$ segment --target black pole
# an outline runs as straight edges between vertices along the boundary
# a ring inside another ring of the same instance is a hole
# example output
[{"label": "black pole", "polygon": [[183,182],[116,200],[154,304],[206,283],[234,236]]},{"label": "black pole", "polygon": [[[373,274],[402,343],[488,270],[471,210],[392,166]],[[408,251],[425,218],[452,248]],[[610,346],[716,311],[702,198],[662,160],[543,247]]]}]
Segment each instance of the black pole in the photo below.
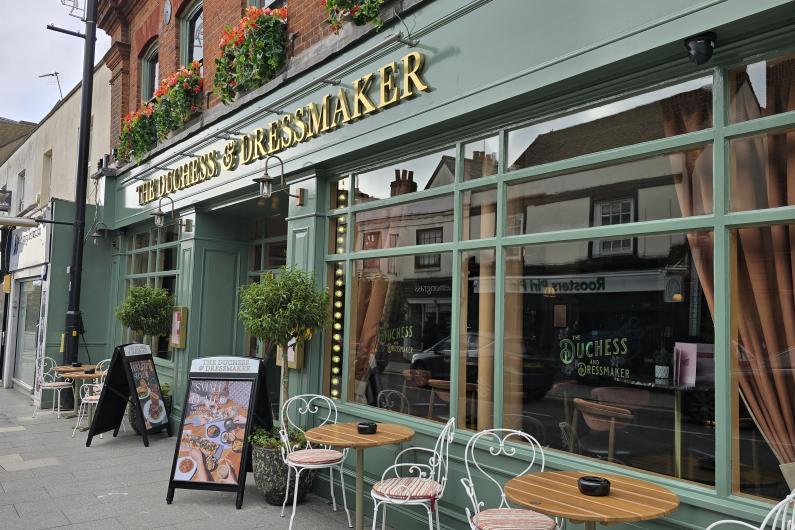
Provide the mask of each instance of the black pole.
[{"label": "black pole", "polygon": [[74,223],[72,260],[69,272],[69,295],[65,326],[65,341],[64,363],[68,364],[77,361],[80,335],[83,331],[80,304],[85,220],[86,196],[89,163],[90,123],[93,89],[93,78],[95,47],[97,0],[86,0],[85,35],[83,73],[81,93],[81,107],[75,199],[75,218]]}]

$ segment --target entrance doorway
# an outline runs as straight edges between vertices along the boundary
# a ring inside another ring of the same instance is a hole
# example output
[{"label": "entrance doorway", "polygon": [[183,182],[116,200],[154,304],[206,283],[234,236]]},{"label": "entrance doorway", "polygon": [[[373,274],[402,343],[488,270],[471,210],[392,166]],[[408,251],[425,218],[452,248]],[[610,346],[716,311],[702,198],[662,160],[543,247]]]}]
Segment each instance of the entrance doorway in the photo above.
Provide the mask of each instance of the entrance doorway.
[{"label": "entrance doorway", "polygon": [[27,388],[33,388],[35,380],[35,370],[37,349],[38,331],[40,321],[42,284],[40,279],[19,281],[18,310],[16,332],[14,367],[13,379],[15,383]]}]

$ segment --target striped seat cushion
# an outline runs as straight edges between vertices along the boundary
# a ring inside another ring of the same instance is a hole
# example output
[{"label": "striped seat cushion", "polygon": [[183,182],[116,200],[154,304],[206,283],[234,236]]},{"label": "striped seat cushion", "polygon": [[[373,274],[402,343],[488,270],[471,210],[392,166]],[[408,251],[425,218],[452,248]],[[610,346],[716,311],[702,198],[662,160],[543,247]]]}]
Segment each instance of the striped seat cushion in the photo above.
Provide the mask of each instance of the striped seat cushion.
[{"label": "striped seat cushion", "polygon": [[555,521],[548,516],[528,510],[520,509],[500,508],[481,511],[472,518],[473,525],[480,530],[553,530],[556,526]]},{"label": "striped seat cushion", "polygon": [[339,451],[327,449],[304,449],[291,452],[287,456],[288,462],[299,465],[315,465],[328,464],[338,462],[343,459],[343,454]]},{"label": "striped seat cushion", "polygon": [[67,381],[59,381],[57,382],[45,382],[41,383],[41,387],[46,388],[62,388],[71,387],[71,383]]},{"label": "striped seat cushion", "polygon": [[373,485],[372,491],[379,496],[403,500],[434,499],[438,497],[442,489],[440,484],[433,480],[415,477],[399,477],[383,480]]}]

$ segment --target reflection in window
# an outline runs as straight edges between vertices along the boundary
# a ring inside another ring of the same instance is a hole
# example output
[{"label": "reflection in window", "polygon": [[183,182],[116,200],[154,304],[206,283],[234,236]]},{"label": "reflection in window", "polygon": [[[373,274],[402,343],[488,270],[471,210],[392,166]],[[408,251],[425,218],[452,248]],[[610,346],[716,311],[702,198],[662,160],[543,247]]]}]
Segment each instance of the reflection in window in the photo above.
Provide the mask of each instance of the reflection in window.
[{"label": "reflection in window", "polygon": [[[390,248],[417,245],[435,244],[453,241],[453,195],[446,196],[393,206],[357,212],[354,217],[355,229],[354,250],[371,250],[382,248],[388,243]],[[377,239],[375,233],[381,234]],[[363,238],[366,233],[369,239]]]},{"label": "reflection in window", "polygon": [[795,194],[790,184],[795,178],[795,128],[751,137],[732,140],[730,144],[730,178],[731,210],[742,211],[795,205]]},{"label": "reflection in window", "polygon": [[508,169],[514,170],[620,147],[705,129],[712,126],[712,77],[705,77],[646,93],[510,132],[508,140]]},{"label": "reflection in window", "polygon": [[148,101],[153,98],[155,92],[159,82],[159,46],[156,40],[149,48],[141,59],[142,70],[141,97],[142,101]]},{"label": "reflection in window", "polygon": [[469,143],[464,146],[464,157],[463,180],[466,181],[496,174],[498,170],[499,152],[499,140],[497,136]]},{"label": "reflection in window", "polygon": [[795,310],[795,296],[792,280],[795,275],[795,261],[792,256],[795,248],[795,225],[774,225],[736,229],[732,231],[733,260],[731,284],[733,301],[731,335],[734,375],[740,399],[732,400],[739,407],[735,412],[737,430],[734,434],[735,450],[739,452],[739,462],[733,461],[733,474],[741,492],[778,499],[790,492],[781,473],[788,471],[795,476],[795,429]]},{"label": "reflection in window", "polygon": [[518,428],[533,424],[551,447],[706,484],[714,484],[714,328],[711,314],[713,299],[712,263],[713,239],[711,231],[637,237],[637,253],[589,261],[588,241],[527,246],[507,253],[504,310],[504,426]]},{"label": "reflection in window", "polygon": [[188,63],[195,61],[203,62],[203,44],[204,40],[203,23],[203,9],[200,8],[192,17],[189,21],[188,38]]},{"label": "reflection in window", "polygon": [[392,197],[453,184],[455,175],[456,156],[455,149],[451,148],[441,152],[428,155],[397,163],[393,165],[373,170],[356,176],[356,187],[354,191],[355,202],[360,203]]},{"label": "reflection in window", "polygon": [[[497,200],[497,192],[496,188],[487,188],[489,189],[469,190],[462,193],[463,199],[463,213],[462,232],[461,236],[463,240],[471,240],[492,237],[496,236]],[[514,233],[521,233],[520,230]]]},{"label": "reflection in window", "polygon": [[[712,146],[708,145],[702,148],[670,153],[607,166],[508,185],[507,235],[599,226],[609,221],[632,222],[684,217],[712,213]],[[628,204],[620,201],[628,196],[635,197],[633,207],[627,212]],[[603,209],[599,204],[610,204],[609,211]]]},{"label": "reflection in window", "polygon": [[734,70],[729,73],[730,104],[729,111],[731,122],[739,122],[795,110],[795,99],[792,95],[793,86],[795,86],[795,55],[788,55],[746,65]]},{"label": "reflection in window", "polygon": [[[594,206],[594,226],[604,226],[631,223],[633,219],[634,200],[630,199],[624,199],[621,200],[597,201]],[[619,239],[604,239],[593,242],[592,253],[593,257],[623,254],[632,254],[633,250],[632,242],[632,238],[623,238]]]},{"label": "reflection in window", "polygon": [[354,260],[351,300],[351,336],[347,337],[351,354],[349,396],[351,401],[378,406],[417,416],[445,420],[449,415],[449,393],[451,342],[450,335],[452,282],[451,253],[444,253],[441,260],[441,268],[429,273],[415,273],[414,256],[380,258],[380,267],[374,270],[365,266],[364,260]]},{"label": "reflection in window", "polygon": [[[416,234],[416,239],[417,245],[429,245],[443,243],[443,229],[440,227],[418,230]],[[415,268],[419,269],[438,268],[441,262],[441,254],[423,254],[415,257]]]},{"label": "reflection in window", "polygon": [[491,249],[478,251],[464,252],[462,256],[461,269],[461,290],[459,342],[458,415],[460,426],[474,430],[481,430],[493,427],[494,333],[495,285],[494,281],[495,267],[495,251]]}]

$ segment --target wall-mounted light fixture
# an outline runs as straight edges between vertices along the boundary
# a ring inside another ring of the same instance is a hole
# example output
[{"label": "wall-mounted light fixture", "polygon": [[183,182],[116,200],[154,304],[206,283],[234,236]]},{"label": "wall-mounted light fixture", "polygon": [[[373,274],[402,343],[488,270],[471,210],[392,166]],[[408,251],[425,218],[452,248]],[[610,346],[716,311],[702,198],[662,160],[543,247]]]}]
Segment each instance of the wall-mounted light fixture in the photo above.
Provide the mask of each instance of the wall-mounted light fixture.
[{"label": "wall-mounted light fixture", "polygon": [[166,199],[171,202],[171,214],[172,220],[174,217],[174,200],[170,197],[166,196],[160,198],[157,209],[149,215],[151,215],[154,217],[154,223],[156,227],[160,228],[164,226],[165,222],[165,214],[161,208],[163,200]]},{"label": "wall-mounted light fixture", "polygon": [[284,164],[280,157],[273,155],[269,155],[265,161],[265,172],[262,176],[254,178],[253,181],[259,184],[259,193],[260,197],[265,199],[270,198],[274,192],[273,188],[273,184],[276,179],[272,178],[268,173],[270,160],[275,159],[280,163],[280,174],[279,178],[281,189],[276,191],[286,191],[288,196],[295,198],[297,206],[303,206],[305,202],[306,188],[297,188],[297,194],[289,194],[289,188],[285,182],[284,173]]},{"label": "wall-mounted light fixture", "polygon": [[[165,220],[166,214],[161,208],[163,199],[168,199],[171,203],[171,215],[172,221],[175,217],[174,202],[172,198],[168,196],[159,198],[157,209],[149,215],[154,216],[154,223],[156,227],[161,228],[165,225]],[[190,218],[184,220],[180,219],[177,224],[182,228],[184,232],[192,232],[193,228],[193,222]]]},{"label": "wall-mounted light fixture", "polygon": [[89,236],[91,238],[94,245],[99,245],[100,240],[105,238],[110,230],[108,226],[103,222],[100,221],[95,225],[93,230]]}]

